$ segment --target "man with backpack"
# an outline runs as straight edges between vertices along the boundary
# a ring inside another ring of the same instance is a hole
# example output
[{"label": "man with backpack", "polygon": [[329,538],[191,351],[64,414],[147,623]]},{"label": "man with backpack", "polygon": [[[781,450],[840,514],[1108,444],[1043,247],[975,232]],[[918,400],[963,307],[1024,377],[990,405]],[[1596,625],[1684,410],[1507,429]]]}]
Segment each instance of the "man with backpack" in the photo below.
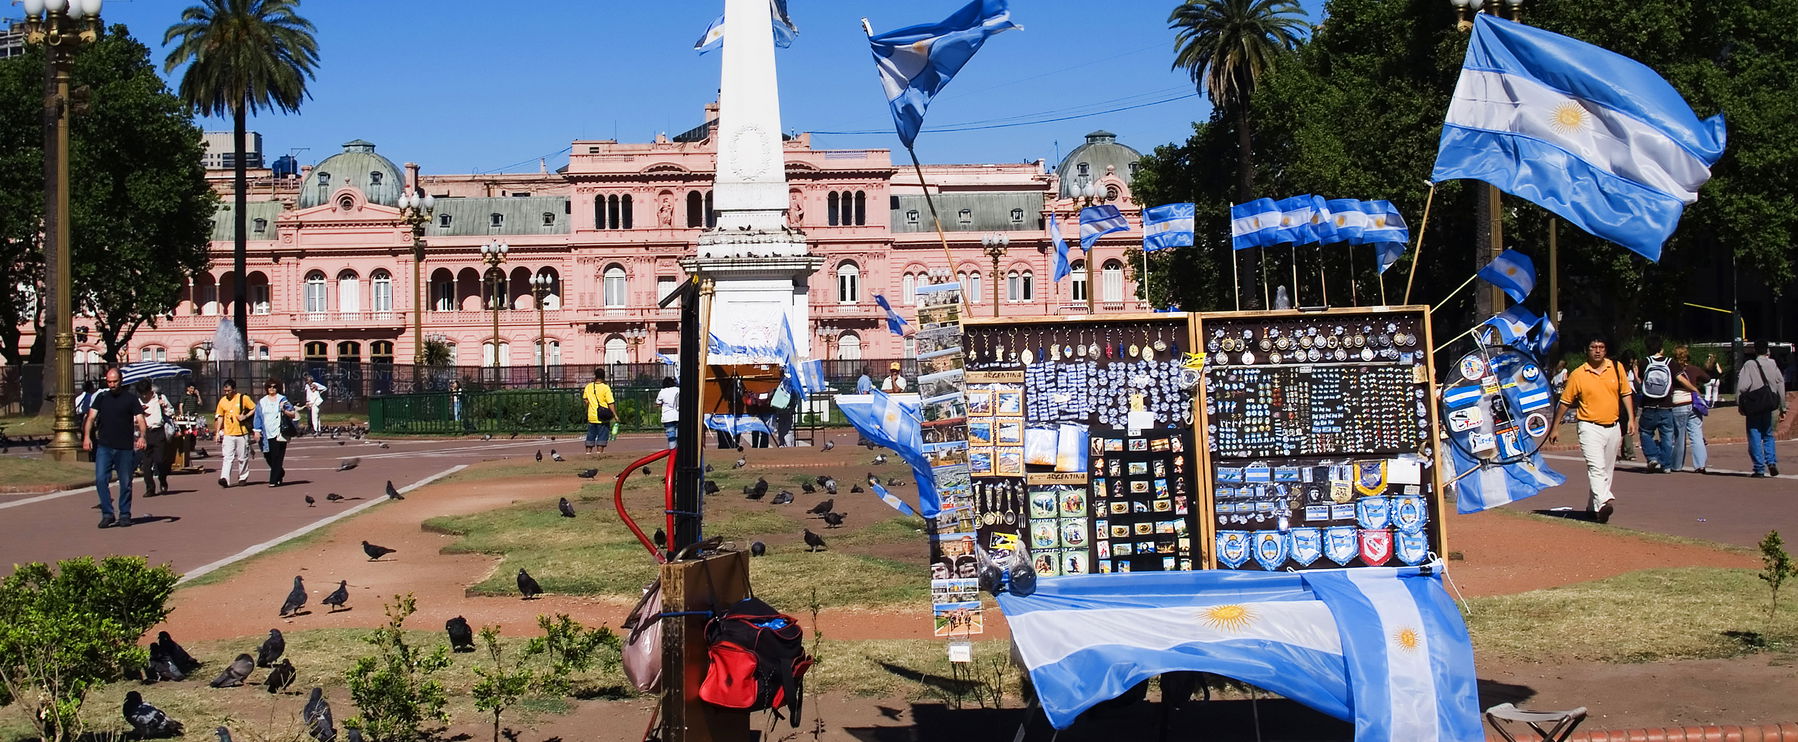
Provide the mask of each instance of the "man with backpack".
[{"label": "man with backpack", "polygon": [[1664,473],[1678,469],[1684,448],[1683,431],[1675,423],[1675,391],[1691,392],[1697,390],[1679,374],[1682,370],[1663,351],[1663,339],[1657,335],[1649,335],[1646,339],[1647,356],[1640,373],[1640,392],[1642,397],[1637,424],[1647,473]]},{"label": "man with backpack", "polygon": [[590,455],[596,446],[602,454],[611,438],[612,426],[617,417],[616,402],[613,390],[605,381],[605,372],[603,368],[594,368],[593,379],[583,390],[583,399],[586,405],[588,428],[585,441],[585,452]]},{"label": "man with backpack", "polygon": [[1779,476],[1776,454],[1774,429],[1776,420],[1783,419],[1787,412],[1784,377],[1769,353],[1769,344],[1765,339],[1755,342],[1751,353],[1737,372],[1737,408],[1745,417],[1752,467],[1752,477]]}]

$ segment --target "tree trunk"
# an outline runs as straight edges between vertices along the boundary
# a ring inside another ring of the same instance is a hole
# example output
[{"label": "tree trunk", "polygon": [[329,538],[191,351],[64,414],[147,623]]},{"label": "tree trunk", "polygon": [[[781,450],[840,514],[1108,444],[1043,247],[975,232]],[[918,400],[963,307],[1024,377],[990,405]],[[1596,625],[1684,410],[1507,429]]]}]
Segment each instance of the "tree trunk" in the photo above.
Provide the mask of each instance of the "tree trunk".
[{"label": "tree trunk", "polygon": [[[1251,134],[1246,101],[1236,105],[1238,149],[1238,176],[1237,203],[1245,203],[1253,199],[1255,192]],[[1256,299],[1262,294],[1256,288],[1259,282],[1266,279],[1261,276],[1260,263],[1251,260],[1241,261],[1238,285],[1233,288],[1245,299],[1243,306],[1252,309],[1264,309]],[[1260,247],[1259,251],[1265,251],[1268,247]]]},{"label": "tree trunk", "polygon": [[234,309],[233,316],[243,349],[247,358],[250,348],[247,332],[247,226],[246,121],[245,106],[240,99],[233,112],[235,160],[234,165],[234,179],[235,199],[233,216],[235,229],[233,253],[234,289]]}]

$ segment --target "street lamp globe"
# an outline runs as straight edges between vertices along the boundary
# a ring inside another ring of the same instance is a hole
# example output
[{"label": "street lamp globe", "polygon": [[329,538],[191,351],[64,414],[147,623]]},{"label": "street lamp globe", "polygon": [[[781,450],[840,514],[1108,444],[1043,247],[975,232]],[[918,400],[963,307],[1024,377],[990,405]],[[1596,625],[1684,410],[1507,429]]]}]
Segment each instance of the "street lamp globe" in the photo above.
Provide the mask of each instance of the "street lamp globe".
[{"label": "street lamp globe", "polygon": [[68,7],[68,0],[46,0],[43,4],[44,8],[50,13],[54,14],[63,12]]},{"label": "street lamp globe", "polygon": [[1469,8],[1470,0],[1451,0],[1451,4],[1460,9]]},{"label": "street lamp globe", "polygon": [[403,211],[411,208],[411,201],[409,195],[403,191],[398,198],[396,205],[397,208]]},{"label": "street lamp globe", "polygon": [[427,212],[434,210],[434,196],[430,194],[425,194],[422,199],[423,207]]},{"label": "street lamp globe", "polygon": [[29,19],[36,19],[42,16],[46,8],[46,0],[24,0],[23,5],[25,15]]}]

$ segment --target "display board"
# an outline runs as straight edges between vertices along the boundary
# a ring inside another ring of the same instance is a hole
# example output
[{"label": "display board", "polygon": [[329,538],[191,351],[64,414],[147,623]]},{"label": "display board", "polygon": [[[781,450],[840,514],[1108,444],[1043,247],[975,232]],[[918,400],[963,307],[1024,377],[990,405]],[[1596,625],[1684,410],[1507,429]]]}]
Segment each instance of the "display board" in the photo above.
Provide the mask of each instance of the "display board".
[{"label": "display board", "polygon": [[1204,421],[1206,531],[1218,568],[1268,570],[1420,564],[1443,550],[1441,484],[1437,469],[1431,337],[1427,307],[1224,313],[1200,315],[1198,331],[1207,353],[1201,393]]},{"label": "display board", "polygon": [[[985,549],[1017,542],[1027,549],[1038,576],[1196,569],[1207,565],[1197,517],[1200,472],[1193,430],[1197,374],[1186,369],[1193,338],[1192,317],[1186,314],[1144,314],[1035,321],[964,319],[967,460],[974,505],[967,524]],[[927,413],[925,437],[931,436]]]}]

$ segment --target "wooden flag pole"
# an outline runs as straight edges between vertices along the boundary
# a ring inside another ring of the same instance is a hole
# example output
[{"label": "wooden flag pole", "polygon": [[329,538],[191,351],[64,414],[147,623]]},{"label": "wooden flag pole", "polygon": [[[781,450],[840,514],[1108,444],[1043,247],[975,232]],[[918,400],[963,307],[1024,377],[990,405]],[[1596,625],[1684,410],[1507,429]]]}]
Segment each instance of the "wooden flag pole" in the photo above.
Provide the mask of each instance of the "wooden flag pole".
[{"label": "wooden flag pole", "polygon": [[1269,276],[1267,257],[1268,246],[1264,245],[1260,247],[1261,271],[1260,271],[1263,282],[1264,302],[1263,307],[1264,310],[1272,308],[1271,293],[1268,282]]},{"label": "wooden flag pole", "polygon": [[1233,245],[1229,248],[1232,258],[1232,282],[1234,302],[1236,311],[1241,311],[1240,288],[1239,271],[1237,251]]},{"label": "wooden flag pole", "polygon": [[1359,306],[1358,299],[1358,288],[1354,270],[1352,245],[1348,245],[1344,247],[1347,251],[1348,272],[1351,291],[1351,305],[1355,306]]},{"label": "wooden flag pole", "polygon": [[1404,301],[1408,305],[1416,270],[1421,256],[1421,243],[1427,226],[1436,186],[1432,181],[1426,198],[1426,202],[1421,223],[1418,228],[1416,242],[1413,252],[1413,262],[1408,271]]},{"label": "wooden flag pole", "polygon": [[1291,295],[1290,299],[1294,308],[1300,307],[1301,303],[1297,293],[1299,280],[1298,280],[1296,242],[1288,244],[1291,254],[1291,270],[1292,276]]},{"label": "wooden flag pole", "polygon": [[1328,307],[1329,305],[1327,287],[1327,267],[1325,263],[1326,256],[1320,250],[1319,255],[1320,283],[1320,287],[1323,301],[1322,302],[1323,306]]},{"label": "wooden flag pole", "polygon": [[[955,262],[952,253],[947,243],[946,236],[929,190],[929,185],[922,171],[921,166],[913,148],[907,146],[907,151],[919,180],[927,205],[932,217],[934,227],[946,259],[947,275],[952,278],[956,277]],[[959,293],[965,312],[971,312],[971,298],[967,287],[963,286]]]},{"label": "wooden flag pole", "polygon": [[1150,295],[1150,280],[1148,251],[1146,245],[1142,251],[1143,271],[1142,285],[1143,300],[1149,307],[1150,311],[1154,311],[1155,305]]}]

